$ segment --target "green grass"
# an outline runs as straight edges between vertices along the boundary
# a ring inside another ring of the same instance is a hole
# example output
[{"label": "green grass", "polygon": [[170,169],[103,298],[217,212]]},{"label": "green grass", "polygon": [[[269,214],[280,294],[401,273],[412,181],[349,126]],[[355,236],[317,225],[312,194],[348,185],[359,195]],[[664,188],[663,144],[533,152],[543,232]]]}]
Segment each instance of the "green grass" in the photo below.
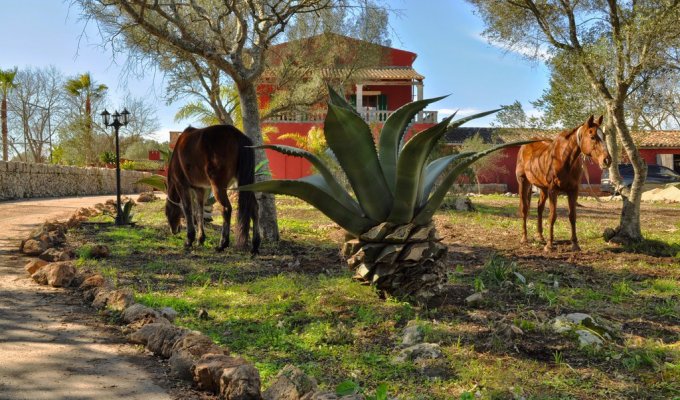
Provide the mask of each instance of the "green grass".
[{"label": "green grass", "polygon": [[[90,226],[73,235],[84,244],[78,251],[78,266],[97,269],[120,286],[134,288],[138,302],[155,307],[172,307],[179,312],[177,323],[208,334],[215,342],[252,361],[259,368],[265,388],[284,365],[292,363],[317,379],[323,389],[332,391],[338,384],[350,379],[369,394],[385,383],[389,394],[404,399],[455,399],[479,392],[482,399],[547,399],[670,398],[680,395],[680,363],[677,316],[680,291],[680,263],[650,257],[643,248],[627,254],[605,245],[600,238],[601,228],[615,219],[584,218],[577,223],[583,254],[572,256],[570,252],[545,255],[537,244],[521,248],[517,242],[521,222],[517,216],[517,200],[496,195],[472,199],[479,212],[443,212],[437,217],[451,243],[449,279],[455,289],[441,305],[419,308],[392,299],[382,300],[372,288],[354,282],[338,254],[342,236],[326,218],[304,203],[283,197],[277,198],[282,241],[280,245],[264,244],[261,256],[252,260],[248,254],[231,249],[219,254],[211,248],[217,242],[219,218],[208,228],[208,246],[184,252],[183,235],[169,236],[160,201],[135,207],[136,227]],[[639,330],[630,330],[598,352],[580,350],[572,337],[550,332],[549,320],[565,312],[589,312],[618,321],[644,323]],[[391,360],[399,353],[403,329],[409,320],[416,320],[424,332],[426,341],[441,344],[444,359],[417,363],[395,363]],[[680,239],[678,232],[665,229],[650,229],[650,237],[667,244]],[[110,246],[112,257],[101,260],[91,259],[88,248],[98,242]],[[468,308],[463,299],[475,291],[486,291],[481,305]],[[562,241],[570,236],[566,217],[556,225],[555,237]],[[525,333],[520,337],[507,337],[501,330],[502,324],[514,324]],[[208,320],[197,318],[200,309],[208,310]],[[432,369],[442,372],[438,379],[427,376]],[[530,235],[535,231],[535,222],[529,223]]]}]

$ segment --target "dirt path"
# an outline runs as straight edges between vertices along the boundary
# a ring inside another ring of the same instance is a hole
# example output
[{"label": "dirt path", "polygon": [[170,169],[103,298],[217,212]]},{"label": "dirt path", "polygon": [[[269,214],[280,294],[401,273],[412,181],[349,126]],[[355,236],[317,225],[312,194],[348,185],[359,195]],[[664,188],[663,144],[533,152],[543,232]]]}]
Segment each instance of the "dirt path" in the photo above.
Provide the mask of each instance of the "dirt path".
[{"label": "dirt path", "polygon": [[16,252],[19,242],[33,227],[47,219],[66,218],[77,208],[105,201],[112,196],[89,197],[0,202],[0,400],[32,399],[130,399],[161,400],[177,398],[194,398],[186,393],[180,395],[164,375],[163,370],[154,359],[140,354],[140,350],[125,343],[117,330],[103,323],[92,310],[82,305],[78,298],[63,294],[61,290],[34,284],[22,269],[27,260]]}]

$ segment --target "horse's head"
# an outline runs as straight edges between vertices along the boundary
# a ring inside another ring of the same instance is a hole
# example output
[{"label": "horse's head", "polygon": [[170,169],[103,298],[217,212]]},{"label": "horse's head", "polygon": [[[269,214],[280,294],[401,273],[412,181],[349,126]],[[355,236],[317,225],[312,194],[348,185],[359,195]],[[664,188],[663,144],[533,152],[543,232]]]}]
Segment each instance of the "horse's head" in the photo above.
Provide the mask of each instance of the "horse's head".
[{"label": "horse's head", "polygon": [[601,127],[603,116],[600,116],[598,120],[594,122],[594,116],[591,115],[587,121],[577,130],[577,141],[582,153],[596,161],[602,169],[609,167],[612,161],[611,156],[607,148],[604,133]]},{"label": "horse's head", "polygon": [[183,216],[183,212],[178,202],[176,202],[170,199],[170,195],[169,194],[166,200],[165,210],[165,214],[171,229],[172,234],[176,234],[180,231],[180,227],[181,217]]}]

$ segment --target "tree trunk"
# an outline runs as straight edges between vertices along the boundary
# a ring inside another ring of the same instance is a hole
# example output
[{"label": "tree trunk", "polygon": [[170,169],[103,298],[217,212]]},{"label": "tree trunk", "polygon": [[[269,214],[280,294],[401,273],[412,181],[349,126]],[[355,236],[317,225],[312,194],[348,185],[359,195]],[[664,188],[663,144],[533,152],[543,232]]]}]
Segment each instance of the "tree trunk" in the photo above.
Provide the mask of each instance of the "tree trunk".
[{"label": "tree trunk", "polygon": [[[242,115],[245,134],[252,140],[255,146],[263,145],[263,141],[260,126],[259,105],[255,87],[252,82],[242,82],[237,83],[241,105]],[[255,193],[259,203],[260,231],[261,235],[265,240],[272,241],[279,241],[279,234],[274,195],[263,193]],[[266,163],[262,165],[260,172],[256,177],[256,181],[262,180],[269,170],[269,165]],[[256,161],[256,165],[267,159],[264,150],[255,150]]]},{"label": "tree trunk", "polygon": [[0,115],[2,134],[2,149],[3,161],[8,161],[8,138],[7,115],[7,101],[6,96],[3,96],[1,103],[0,110]]},{"label": "tree trunk", "polygon": [[626,188],[620,189],[623,201],[619,226],[614,231],[614,235],[608,239],[616,243],[624,243],[638,242],[642,240],[640,220],[640,207],[642,190],[646,175],[647,167],[638,150],[634,143],[626,124],[624,116],[623,104],[614,100],[607,107],[618,136],[634,170],[634,177],[630,191]]}]

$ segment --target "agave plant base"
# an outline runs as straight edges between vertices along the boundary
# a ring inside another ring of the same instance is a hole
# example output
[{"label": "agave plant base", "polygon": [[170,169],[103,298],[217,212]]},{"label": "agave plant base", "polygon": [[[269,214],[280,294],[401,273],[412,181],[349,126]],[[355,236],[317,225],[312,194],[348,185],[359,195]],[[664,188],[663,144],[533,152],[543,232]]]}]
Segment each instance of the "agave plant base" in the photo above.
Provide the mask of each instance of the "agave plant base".
[{"label": "agave plant base", "polygon": [[355,274],[353,278],[366,284],[372,284],[379,290],[397,298],[423,304],[440,292],[446,281],[445,265],[442,261],[447,252],[447,247],[442,244],[433,225],[417,226],[413,224],[397,225],[383,223],[374,227],[359,237],[346,241],[341,251],[351,269]]}]

